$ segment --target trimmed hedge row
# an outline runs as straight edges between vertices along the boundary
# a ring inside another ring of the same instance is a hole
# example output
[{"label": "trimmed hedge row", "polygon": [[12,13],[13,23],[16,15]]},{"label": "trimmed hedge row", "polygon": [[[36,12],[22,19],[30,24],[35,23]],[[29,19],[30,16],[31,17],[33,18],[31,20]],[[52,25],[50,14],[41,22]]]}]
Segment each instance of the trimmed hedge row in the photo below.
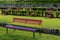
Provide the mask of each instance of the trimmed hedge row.
[{"label": "trimmed hedge row", "polygon": [[3,15],[10,15],[21,16],[27,16],[38,17],[44,17],[51,16],[51,18],[54,17],[59,18],[60,14],[59,12],[51,13],[47,12],[43,13],[45,12],[37,12],[33,11],[35,12],[30,11],[32,12],[28,11],[28,13],[25,11],[19,11],[15,12],[17,11],[11,11],[13,12],[9,11],[7,12],[2,12]]},{"label": "trimmed hedge row", "polygon": [[22,12],[18,13],[14,12],[10,13],[6,12],[1,13],[5,15],[10,15],[21,16],[29,16],[38,17],[42,17],[43,15],[43,13],[30,13]]},{"label": "trimmed hedge row", "polygon": [[6,27],[4,26],[8,24],[9,23],[0,22],[0,27]]},{"label": "trimmed hedge row", "polygon": [[58,35],[60,36],[60,30],[56,29],[48,29],[42,28],[41,31],[41,33],[49,34]]}]

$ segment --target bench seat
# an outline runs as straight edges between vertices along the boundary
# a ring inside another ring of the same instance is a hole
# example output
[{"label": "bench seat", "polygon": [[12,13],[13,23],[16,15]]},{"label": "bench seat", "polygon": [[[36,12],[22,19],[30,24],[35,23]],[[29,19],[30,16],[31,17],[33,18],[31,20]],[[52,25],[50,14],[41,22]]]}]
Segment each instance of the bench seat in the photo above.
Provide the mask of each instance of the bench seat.
[{"label": "bench seat", "polygon": [[27,31],[35,32],[39,29],[30,28],[18,26],[6,25],[6,28],[10,28],[15,29]]}]

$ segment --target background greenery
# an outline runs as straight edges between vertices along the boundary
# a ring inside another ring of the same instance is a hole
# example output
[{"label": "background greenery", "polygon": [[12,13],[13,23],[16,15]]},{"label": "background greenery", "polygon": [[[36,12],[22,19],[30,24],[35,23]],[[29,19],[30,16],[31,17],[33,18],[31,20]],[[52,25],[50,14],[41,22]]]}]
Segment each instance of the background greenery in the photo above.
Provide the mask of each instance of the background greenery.
[{"label": "background greenery", "polygon": [[[27,3],[60,3],[60,0],[0,0],[0,3],[11,3],[11,2],[16,3],[24,3],[22,2]],[[8,1],[9,1],[10,2],[8,2]]]}]

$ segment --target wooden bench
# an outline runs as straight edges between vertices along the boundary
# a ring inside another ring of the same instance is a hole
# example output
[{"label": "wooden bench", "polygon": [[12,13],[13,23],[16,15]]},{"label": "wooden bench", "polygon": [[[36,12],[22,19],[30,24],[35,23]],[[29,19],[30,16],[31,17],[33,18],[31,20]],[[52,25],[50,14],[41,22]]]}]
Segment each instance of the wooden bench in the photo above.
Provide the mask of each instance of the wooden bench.
[{"label": "wooden bench", "polygon": [[37,20],[31,19],[19,18],[13,18],[13,22],[23,23],[28,24],[40,25],[41,25],[42,21],[43,20]]},{"label": "wooden bench", "polygon": [[29,27],[19,26],[8,25],[4,26],[6,27],[6,31],[8,34],[8,28],[20,30],[27,31],[33,32],[33,37],[35,37],[35,32],[38,32],[40,35],[40,28],[33,28]]}]

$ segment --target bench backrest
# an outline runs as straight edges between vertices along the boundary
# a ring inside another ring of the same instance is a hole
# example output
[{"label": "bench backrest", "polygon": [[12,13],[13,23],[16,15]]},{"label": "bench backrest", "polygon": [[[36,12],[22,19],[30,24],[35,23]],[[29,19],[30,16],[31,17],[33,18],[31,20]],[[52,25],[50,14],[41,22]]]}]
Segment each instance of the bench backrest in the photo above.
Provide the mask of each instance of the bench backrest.
[{"label": "bench backrest", "polygon": [[31,19],[19,18],[13,18],[13,22],[16,22],[28,24],[35,24],[40,25],[42,22],[42,20],[37,20]]}]

